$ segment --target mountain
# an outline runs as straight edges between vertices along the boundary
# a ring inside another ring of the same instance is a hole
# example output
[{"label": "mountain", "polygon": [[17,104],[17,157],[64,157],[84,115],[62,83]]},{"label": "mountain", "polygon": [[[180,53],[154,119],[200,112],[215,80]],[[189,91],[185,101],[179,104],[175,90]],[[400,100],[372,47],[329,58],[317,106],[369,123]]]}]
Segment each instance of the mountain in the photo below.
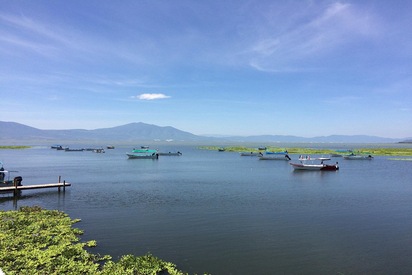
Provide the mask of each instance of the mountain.
[{"label": "mountain", "polygon": [[142,123],[132,123],[116,127],[91,130],[78,129],[66,130],[42,130],[13,122],[4,122],[0,121],[0,140],[11,140],[16,141],[20,140],[55,141],[57,142],[66,140],[81,141],[109,141],[118,142],[149,141],[158,140],[163,141],[167,140],[186,141],[201,141],[208,140],[209,138],[198,136],[169,126],[163,127]]},{"label": "mountain", "polygon": [[313,143],[317,142],[330,143],[395,143],[407,140],[411,140],[411,138],[399,139],[384,138],[380,137],[363,135],[340,135],[322,136],[309,138],[287,135],[268,135],[246,136],[222,136],[218,137],[206,136],[200,136],[168,126],[164,127],[142,123],[132,123],[116,127],[91,130],[78,129],[64,130],[42,130],[25,125],[13,122],[6,122],[0,121],[0,142],[7,143],[13,142],[14,143],[34,141],[54,143],[60,143],[66,141],[70,141],[89,142],[94,141],[115,143],[158,140],[163,141],[170,140],[186,142],[218,142],[223,143],[238,142],[261,143],[275,143],[279,142],[288,143]]}]

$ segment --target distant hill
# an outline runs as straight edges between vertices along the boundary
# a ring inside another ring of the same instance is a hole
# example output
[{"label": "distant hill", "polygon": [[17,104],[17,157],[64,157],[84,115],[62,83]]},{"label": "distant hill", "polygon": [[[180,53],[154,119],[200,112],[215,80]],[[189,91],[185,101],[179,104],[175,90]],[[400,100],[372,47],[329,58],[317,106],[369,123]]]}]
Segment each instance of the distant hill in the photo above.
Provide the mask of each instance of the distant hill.
[{"label": "distant hill", "polygon": [[394,139],[363,135],[354,135],[350,136],[344,135],[340,135],[322,136],[309,138],[287,135],[267,135],[245,136],[227,136],[223,137],[203,136],[196,135],[169,126],[163,127],[140,122],[128,124],[110,128],[104,128],[92,130],[77,129],[65,130],[42,130],[14,122],[6,122],[0,121],[0,142],[7,143],[13,142],[34,141],[56,143],[60,143],[64,141],[74,141],[83,142],[94,141],[115,143],[145,141],[166,141],[195,142],[227,142],[272,143],[278,142],[291,143],[308,143],[313,142],[336,143],[395,143],[407,140],[408,142],[412,138]]},{"label": "distant hill", "polygon": [[0,121],[0,140],[12,140],[16,141],[21,140],[54,141],[58,142],[59,140],[88,141],[105,141],[122,142],[145,141],[151,141],[155,140],[164,141],[168,140],[183,141],[199,141],[208,140],[209,138],[194,135],[188,132],[185,132],[169,126],[163,127],[142,123],[132,123],[116,127],[91,130],[78,129],[66,130],[42,130],[13,122],[4,122]]}]

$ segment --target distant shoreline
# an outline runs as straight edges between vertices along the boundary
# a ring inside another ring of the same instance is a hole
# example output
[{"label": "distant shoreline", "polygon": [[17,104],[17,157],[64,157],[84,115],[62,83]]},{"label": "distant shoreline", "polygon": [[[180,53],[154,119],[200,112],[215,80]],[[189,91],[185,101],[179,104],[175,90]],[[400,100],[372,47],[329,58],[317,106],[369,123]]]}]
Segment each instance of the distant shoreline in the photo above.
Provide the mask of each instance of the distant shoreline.
[{"label": "distant shoreline", "polygon": [[[349,149],[358,154],[370,154],[376,156],[412,156],[412,148],[358,148],[354,149]],[[287,148],[271,147],[267,147],[266,151],[277,152],[283,152],[287,150],[289,155],[290,154],[315,155],[328,155],[336,153],[336,150],[331,149],[313,148],[301,148],[297,147]],[[266,152],[263,150],[259,150],[258,148],[242,147],[244,146],[236,147],[231,147],[229,146],[224,148],[226,152]],[[222,147],[212,146],[200,146],[199,149],[210,150],[215,150],[217,151]],[[350,151],[346,152],[339,152],[343,155],[351,153]]]}]

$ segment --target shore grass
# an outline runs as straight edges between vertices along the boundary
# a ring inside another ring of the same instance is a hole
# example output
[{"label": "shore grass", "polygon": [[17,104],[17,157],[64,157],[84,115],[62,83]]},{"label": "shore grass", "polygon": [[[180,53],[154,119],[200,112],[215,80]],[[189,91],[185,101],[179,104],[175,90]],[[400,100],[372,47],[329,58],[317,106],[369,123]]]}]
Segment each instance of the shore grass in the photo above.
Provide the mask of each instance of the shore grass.
[{"label": "shore grass", "polygon": [[94,274],[98,275],[121,274],[149,274],[158,275],[162,274],[179,275],[186,275],[187,273],[178,270],[175,264],[157,258],[149,253],[143,256],[124,255],[117,261],[113,261],[110,255],[91,254],[91,248],[96,246],[96,241],[82,242],[79,236],[83,234],[81,230],[72,226],[81,220],[73,219],[63,212],[55,210],[46,210],[36,206],[32,207],[22,207],[17,211],[0,211],[0,241],[1,245],[0,256],[0,274],[46,274]]},{"label": "shore grass", "polygon": [[[412,156],[412,148],[359,148],[353,151],[358,154],[370,154],[376,156]],[[324,155],[328,155],[337,152],[332,149],[308,148],[299,148],[297,147],[289,148],[267,147],[266,151],[277,152],[282,152],[287,150],[289,154],[313,155],[317,154]],[[256,148],[245,147],[239,146],[227,146],[224,151],[231,152],[263,152],[263,150],[259,150]],[[222,147],[216,146],[202,146],[198,149],[209,150],[217,150]],[[344,152],[340,154],[345,154]]]},{"label": "shore grass", "polygon": [[11,145],[6,146],[0,145],[0,149],[28,149],[32,147],[30,146],[9,146]]}]

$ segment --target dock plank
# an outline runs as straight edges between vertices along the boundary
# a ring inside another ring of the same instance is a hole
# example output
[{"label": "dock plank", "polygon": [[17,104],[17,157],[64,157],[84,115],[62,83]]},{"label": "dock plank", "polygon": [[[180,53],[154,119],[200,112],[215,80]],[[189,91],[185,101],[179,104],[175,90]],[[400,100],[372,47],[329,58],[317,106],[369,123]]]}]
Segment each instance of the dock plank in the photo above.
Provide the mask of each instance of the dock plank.
[{"label": "dock plank", "polygon": [[67,183],[62,183],[53,183],[45,184],[27,185],[17,186],[17,188],[13,186],[4,187],[0,187],[0,191],[13,191],[17,189],[18,190],[27,190],[34,189],[51,188],[55,188],[71,186],[71,184],[66,182]]}]

